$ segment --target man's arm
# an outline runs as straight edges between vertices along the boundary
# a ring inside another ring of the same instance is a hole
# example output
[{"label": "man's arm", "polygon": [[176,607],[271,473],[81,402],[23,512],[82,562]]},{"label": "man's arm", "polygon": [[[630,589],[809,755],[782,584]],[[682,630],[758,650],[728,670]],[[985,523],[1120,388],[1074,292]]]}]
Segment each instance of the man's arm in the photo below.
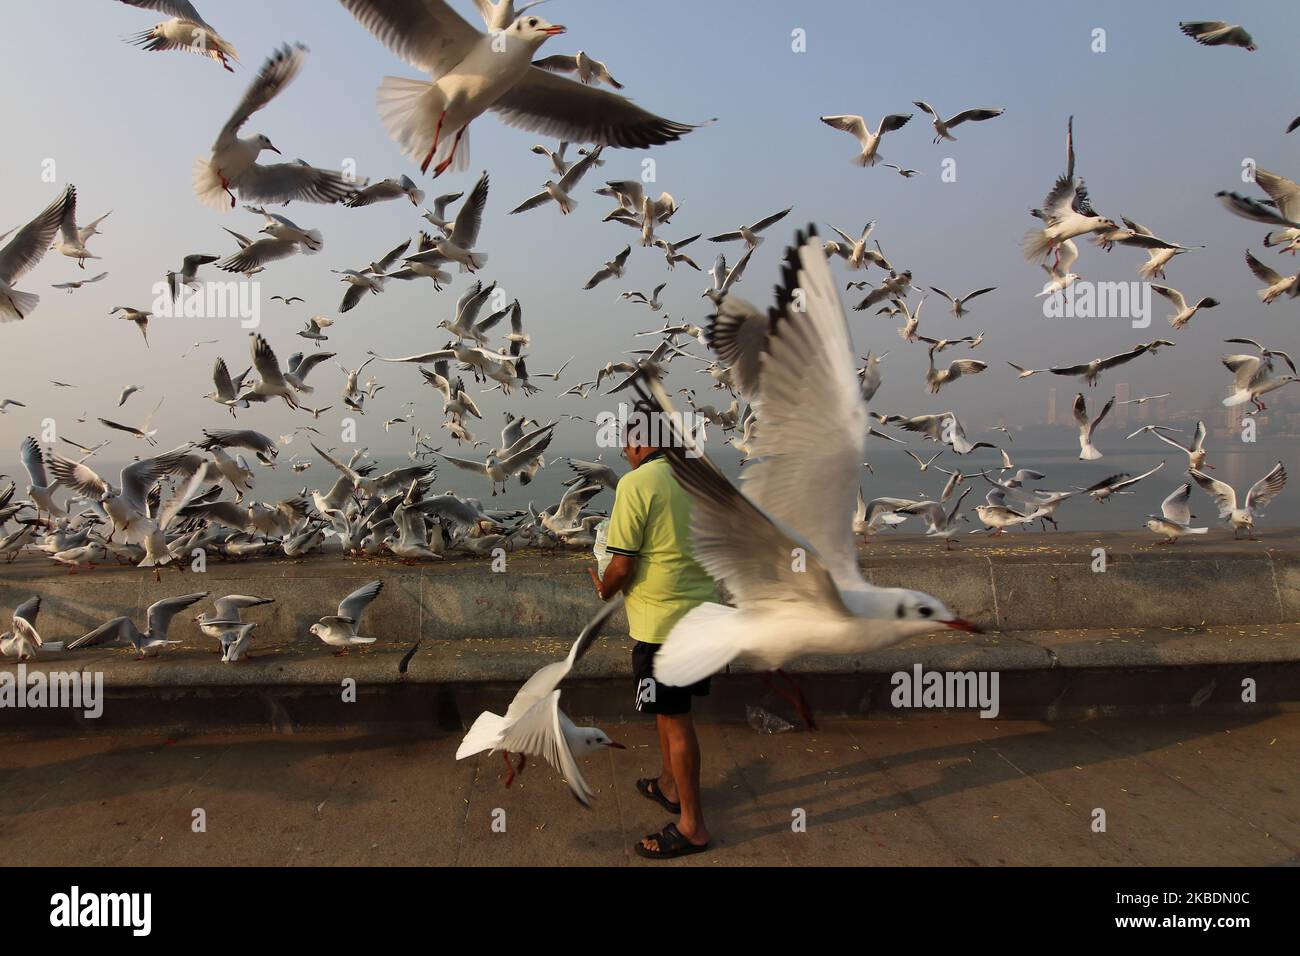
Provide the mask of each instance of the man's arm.
[{"label": "man's arm", "polygon": [[623,591],[631,579],[635,570],[637,558],[628,555],[613,554],[607,567],[602,581],[594,567],[588,566],[589,573],[595,586],[597,594],[602,600],[606,600]]}]

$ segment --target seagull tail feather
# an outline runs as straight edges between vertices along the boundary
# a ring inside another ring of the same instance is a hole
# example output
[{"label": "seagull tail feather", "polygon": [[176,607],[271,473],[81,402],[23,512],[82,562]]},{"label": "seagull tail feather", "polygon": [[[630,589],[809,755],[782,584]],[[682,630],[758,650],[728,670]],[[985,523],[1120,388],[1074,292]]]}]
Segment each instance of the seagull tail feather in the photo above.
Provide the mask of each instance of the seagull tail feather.
[{"label": "seagull tail feather", "polygon": [[[390,76],[384,78],[376,92],[376,103],[382,125],[407,158],[418,164],[428,155],[439,120],[447,106],[446,96],[438,86],[429,82]],[[455,141],[457,130],[443,127],[439,136],[439,146],[433,158],[435,163],[440,163],[449,155]],[[468,131],[464,131],[451,170],[457,172],[466,170],[469,164]]]},{"label": "seagull tail feather", "polygon": [[676,624],[654,661],[654,679],[670,686],[688,686],[715,674],[739,655],[745,630],[741,612],[734,608],[714,603],[704,603],[691,610]]},{"label": "seagull tail feather", "polygon": [[1025,259],[1029,261],[1042,260],[1048,256],[1052,249],[1052,243],[1045,229],[1031,229],[1026,232],[1022,240],[1021,246]]},{"label": "seagull tail feather", "polygon": [[221,181],[221,177],[208,158],[196,157],[192,169],[192,181],[195,194],[204,205],[221,212],[229,212],[230,202]]},{"label": "seagull tail feather", "polygon": [[455,755],[457,760],[494,748],[497,744],[505,727],[505,717],[486,711],[479,715],[465,736]]}]

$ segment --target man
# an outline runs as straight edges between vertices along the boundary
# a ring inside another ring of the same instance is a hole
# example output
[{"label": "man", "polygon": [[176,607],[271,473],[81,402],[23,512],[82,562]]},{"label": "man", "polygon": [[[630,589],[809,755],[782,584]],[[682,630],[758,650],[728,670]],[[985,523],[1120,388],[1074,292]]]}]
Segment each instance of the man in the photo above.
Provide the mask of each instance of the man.
[{"label": "man", "polygon": [[698,604],[715,599],[714,582],[690,555],[690,498],[677,482],[662,450],[648,443],[650,431],[630,425],[624,433],[624,455],[633,468],[619,480],[605,543],[611,558],[602,580],[594,568],[588,568],[602,600],[624,591],[630,634],[634,640],[633,659],[637,711],[655,714],[663,765],[660,776],[637,781],[637,792],[680,817],[660,832],[646,837],[633,847],[643,857],[662,860],[707,850],[710,838],[699,803],[700,752],[690,710],[692,698],[709,694],[709,679],[686,688],[657,684],[653,676],[653,659],[677,621]]}]

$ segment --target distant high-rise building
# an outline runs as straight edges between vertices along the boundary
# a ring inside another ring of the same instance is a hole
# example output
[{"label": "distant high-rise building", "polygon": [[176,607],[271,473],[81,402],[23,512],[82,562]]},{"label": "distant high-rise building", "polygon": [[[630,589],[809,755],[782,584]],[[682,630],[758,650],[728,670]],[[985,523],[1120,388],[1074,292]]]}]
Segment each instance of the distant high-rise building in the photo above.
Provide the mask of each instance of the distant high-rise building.
[{"label": "distant high-rise building", "polygon": [[1129,383],[1120,383],[1116,385],[1114,396],[1116,403],[1114,410],[1116,422],[1121,425],[1127,423],[1129,419],[1129,410],[1131,406],[1121,403],[1129,400],[1130,396],[1130,387]]},{"label": "distant high-rise building", "polygon": [[1047,425],[1055,425],[1058,423],[1057,408],[1057,388],[1054,386],[1049,388],[1048,393],[1048,401],[1049,405],[1047,419]]}]

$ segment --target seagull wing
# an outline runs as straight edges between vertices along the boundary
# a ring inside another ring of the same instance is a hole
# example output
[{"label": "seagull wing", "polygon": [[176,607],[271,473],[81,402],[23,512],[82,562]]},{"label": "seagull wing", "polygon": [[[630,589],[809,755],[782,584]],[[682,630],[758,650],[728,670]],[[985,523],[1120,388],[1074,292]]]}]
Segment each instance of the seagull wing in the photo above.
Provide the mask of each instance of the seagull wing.
[{"label": "seagull wing", "polygon": [[1193,469],[1188,472],[1191,476],[1215,501],[1220,510],[1220,517],[1226,517],[1233,511],[1237,509],[1237,500],[1235,490],[1228,484],[1211,477],[1198,470]]},{"label": "seagull wing", "polygon": [[482,35],[441,0],[341,0],[344,7],[369,31],[395,54],[412,66],[437,78],[455,67]]},{"label": "seagull wing", "polygon": [[532,66],[526,76],[492,106],[506,124],[573,142],[584,142],[599,146],[623,147],[640,149],[675,141],[696,127],[668,120],[643,109],[619,94],[580,83]]},{"label": "seagull wing", "polygon": [[166,599],[156,602],[149,607],[146,613],[148,637],[158,640],[165,639],[173,617],[182,610],[207,597],[209,593],[205,591]]},{"label": "seagull wing", "polygon": [[344,598],[338,607],[338,616],[354,623],[358,622],[366,609],[383,589],[383,581],[375,580],[357,589]]},{"label": "seagull wing", "polygon": [[233,141],[238,132],[251,116],[272,101],[296,76],[305,61],[307,49],[299,43],[293,46],[285,45],[274,52],[263,65],[257,76],[247,88],[242,99],[222,129],[214,146],[214,150]]},{"label": "seagull wing", "polygon": [[450,241],[467,250],[472,249],[478,238],[483,213],[489,190],[489,174],[484,171],[457,213],[450,237]]},{"label": "seagull wing", "polygon": [[1262,511],[1281,491],[1285,485],[1288,477],[1285,469],[1280,460],[1269,473],[1253,485],[1246,497],[1246,509]]},{"label": "seagull wing", "polygon": [[[769,313],[771,322],[760,375],[762,425],[753,443],[752,461],[744,476],[745,493],[755,505],[785,527],[799,530],[809,541],[837,584],[861,586],[850,519],[865,448],[867,415],[856,373],[852,340],[831,272],[819,242],[811,235],[787,253],[776,307]],[[802,290],[802,308],[796,308],[795,288]]]},{"label": "seagull wing", "polygon": [[1165,518],[1183,525],[1190,525],[1191,517],[1189,504],[1191,485],[1185,482],[1176,489],[1162,502],[1161,511]]},{"label": "seagull wing", "polygon": [[0,252],[0,276],[11,285],[33,268],[44,257],[64,223],[74,221],[76,193],[75,187],[69,185],[58,198],[33,220],[21,228]]},{"label": "seagull wing", "polygon": [[39,487],[47,487],[49,483],[46,471],[43,451],[33,438],[27,437],[21,445],[21,460],[29,475],[32,485]]},{"label": "seagull wing", "polygon": [[585,806],[589,806],[593,792],[585,781],[569,748],[562,726],[563,715],[559,709],[560,690],[556,689],[535,704],[508,726],[497,743],[497,749],[543,757],[565,779],[574,795]]}]

